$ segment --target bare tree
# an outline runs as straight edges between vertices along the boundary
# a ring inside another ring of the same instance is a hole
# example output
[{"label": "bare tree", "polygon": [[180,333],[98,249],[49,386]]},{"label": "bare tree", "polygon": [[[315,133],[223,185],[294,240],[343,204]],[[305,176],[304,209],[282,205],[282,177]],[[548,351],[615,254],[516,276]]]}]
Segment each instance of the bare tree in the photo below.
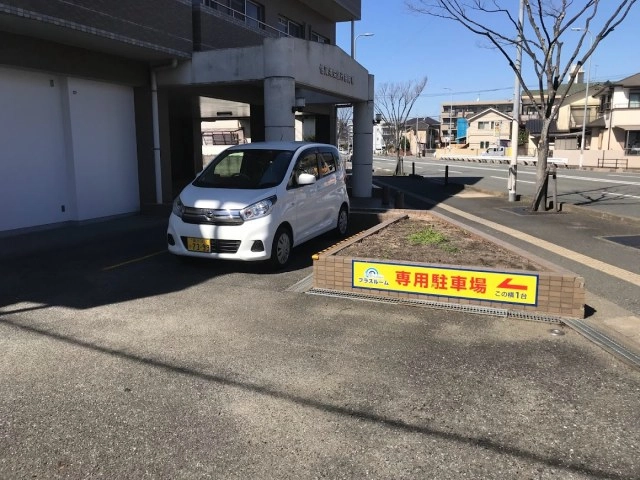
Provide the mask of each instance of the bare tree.
[{"label": "bare tree", "polygon": [[[549,152],[549,131],[578,73],[579,68],[570,68],[575,64],[582,66],[598,46],[626,17],[637,0],[619,0],[615,2],[599,0],[522,0],[525,12],[523,25],[518,20],[518,2],[511,0],[405,0],[406,5],[413,11],[456,22],[483,38],[502,54],[519,79],[522,88],[536,110],[542,122],[538,150],[536,194],[531,205],[531,210],[539,210],[542,198],[546,198],[547,161]],[[537,91],[532,91],[526,84],[522,70],[515,62],[515,49],[519,44],[538,80]],[[576,47],[566,55],[562,55],[563,39],[567,34],[576,35],[578,39]],[[591,35],[592,42],[587,44],[586,52],[582,48],[587,35]],[[598,12],[601,5],[604,12]],[[578,30],[580,34],[571,31]]]},{"label": "bare tree", "polygon": [[350,146],[351,140],[349,136],[349,132],[352,127],[353,109],[349,104],[344,106],[339,106],[337,109],[337,142],[339,147],[346,143],[347,147],[347,150],[350,150]]},{"label": "bare tree", "polygon": [[404,174],[402,158],[400,154],[400,148],[401,136],[405,129],[405,123],[411,112],[413,106],[424,89],[427,83],[427,76],[418,80],[399,83],[387,83],[381,84],[376,95],[375,104],[375,112],[381,115],[381,119],[387,127],[391,129],[397,154],[397,164],[395,173],[398,175]]}]

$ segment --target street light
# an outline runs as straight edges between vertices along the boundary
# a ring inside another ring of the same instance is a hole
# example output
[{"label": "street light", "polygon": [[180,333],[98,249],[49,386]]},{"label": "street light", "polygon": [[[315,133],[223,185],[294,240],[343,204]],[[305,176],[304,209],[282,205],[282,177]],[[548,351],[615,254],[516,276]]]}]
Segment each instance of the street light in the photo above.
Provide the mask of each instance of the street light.
[{"label": "street light", "polygon": [[364,34],[360,34],[355,37],[352,52],[352,58],[355,59],[356,57],[356,44],[359,37],[370,37],[376,35],[373,33],[362,33]]},{"label": "street light", "polygon": [[[585,134],[587,117],[588,99],[589,85],[590,79],[591,59],[591,55],[589,55],[587,71],[587,78],[585,94],[585,98],[583,114],[582,131],[579,162],[579,168],[582,169],[583,167],[584,152],[585,142]],[[590,51],[593,47],[593,36],[591,32],[587,29],[583,27],[574,27],[570,29],[573,31],[582,31],[589,34],[590,38]]]},{"label": "street light", "polygon": [[444,90],[449,90],[451,93],[450,108],[449,119],[448,140],[448,147],[449,151],[451,151],[452,129],[452,121],[453,109],[452,105],[453,101],[453,91],[452,89],[447,87],[443,87]]}]

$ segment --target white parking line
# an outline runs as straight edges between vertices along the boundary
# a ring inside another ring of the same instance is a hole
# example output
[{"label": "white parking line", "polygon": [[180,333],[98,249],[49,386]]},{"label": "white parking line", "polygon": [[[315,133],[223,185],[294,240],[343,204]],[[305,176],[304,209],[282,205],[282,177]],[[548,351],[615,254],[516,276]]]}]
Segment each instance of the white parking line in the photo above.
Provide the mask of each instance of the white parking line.
[{"label": "white parking line", "polygon": [[601,194],[606,195],[613,196],[617,196],[631,198],[640,199],[640,196],[625,194],[621,194],[617,193],[609,192],[602,191]]},{"label": "white parking line", "polygon": [[634,175],[628,174],[624,175],[620,174],[610,174],[606,176],[614,177],[631,178],[640,178],[640,175]]},{"label": "white parking line", "polygon": [[[518,179],[517,182],[518,183],[522,183],[535,184],[536,182]],[[493,178],[503,180],[507,180],[507,178],[506,177],[492,176],[489,178]]]},{"label": "white parking line", "polygon": [[640,182],[621,181],[617,180],[599,179],[587,177],[582,177],[564,174],[563,173],[562,178],[566,179],[570,179],[588,181],[600,183],[609,183],[625,185],[634,186],[640,186]]}]

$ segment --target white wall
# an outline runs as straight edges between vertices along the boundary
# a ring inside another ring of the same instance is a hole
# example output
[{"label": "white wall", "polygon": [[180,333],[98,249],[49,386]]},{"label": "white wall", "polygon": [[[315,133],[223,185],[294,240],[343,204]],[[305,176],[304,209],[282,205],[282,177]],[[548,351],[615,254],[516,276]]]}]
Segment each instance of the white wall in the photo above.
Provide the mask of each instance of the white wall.
[{"label": "white wall", "polygon": [[621,87],[619,87],[614,90],[612,98],[612,108],[626,108],[628,105],[629,99],[627,95],[627,91]]}]

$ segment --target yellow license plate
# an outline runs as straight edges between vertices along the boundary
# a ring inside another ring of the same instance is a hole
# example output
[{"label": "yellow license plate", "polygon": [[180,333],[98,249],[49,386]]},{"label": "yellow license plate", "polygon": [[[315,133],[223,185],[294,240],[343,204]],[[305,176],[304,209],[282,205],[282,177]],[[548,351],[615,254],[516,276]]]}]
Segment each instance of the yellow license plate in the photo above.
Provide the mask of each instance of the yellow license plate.
[{"label": "yellow license plate", "polygon": [[209,239],[198,238],[188,237],[187,240],[187,250],[196,252],[211,253],[211,240]]}]

